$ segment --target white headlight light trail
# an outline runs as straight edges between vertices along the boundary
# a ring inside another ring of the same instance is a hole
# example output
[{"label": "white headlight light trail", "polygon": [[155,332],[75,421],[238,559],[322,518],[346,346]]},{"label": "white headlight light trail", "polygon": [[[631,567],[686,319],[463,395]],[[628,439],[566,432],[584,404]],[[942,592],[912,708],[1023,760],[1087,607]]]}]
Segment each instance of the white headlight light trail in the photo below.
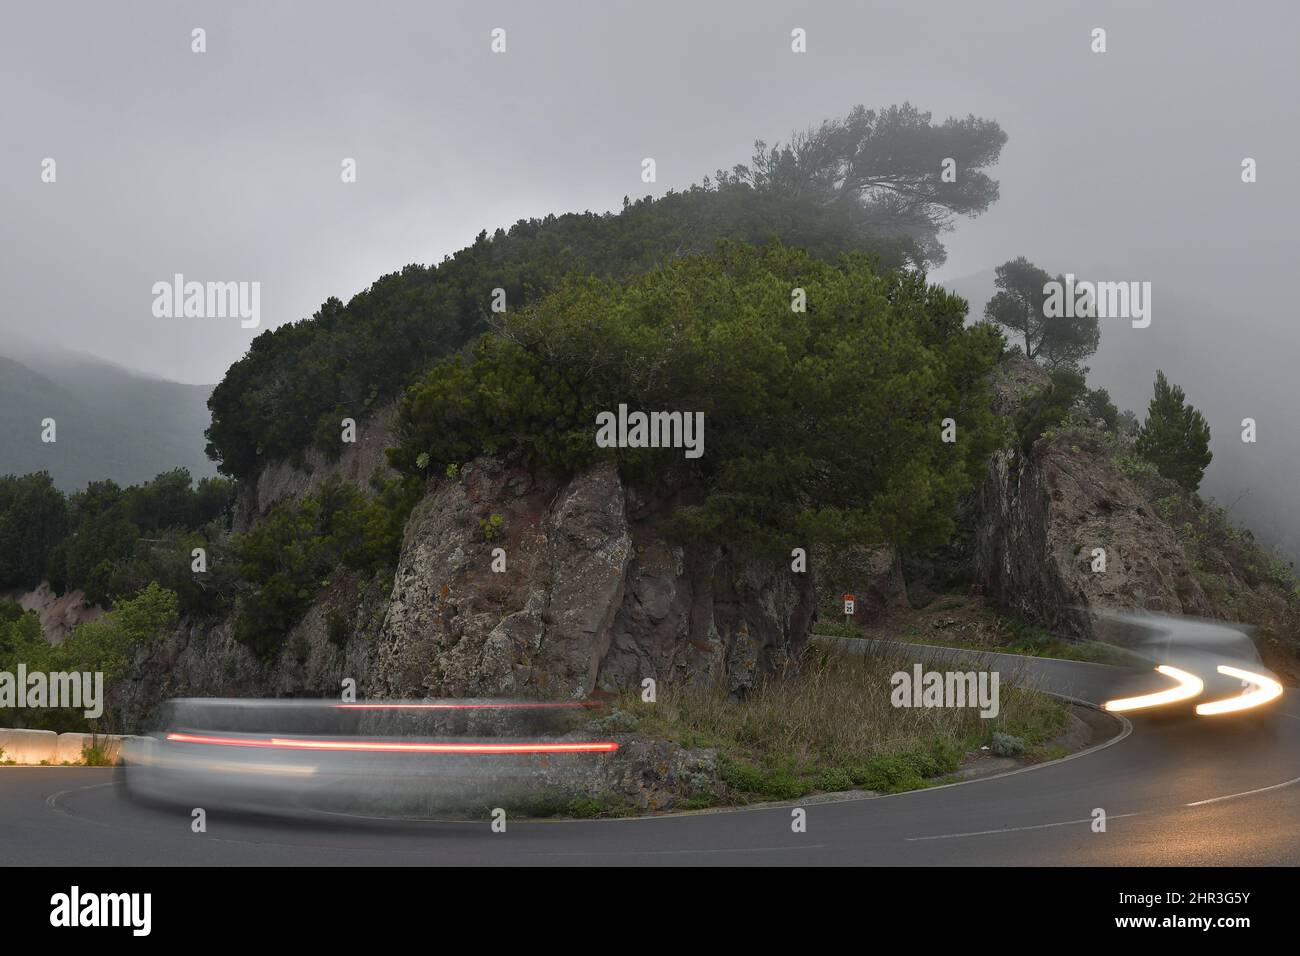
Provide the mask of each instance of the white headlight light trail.
[{"label": "white headlight light trail", "polygon": [[1252,685],[1252,689],[1238,696],[1196,705],[1196,714],[1203,716],[1207,716],[1240,711],[1259,706],[1275,699],[1283,694],[1283,686],[1277,681],[1264,675],[1225,665],[1219,665],[1217,669],[1219,673],[1238,678]]},{"label": "white headlight light trail", "polygon": [[1195,675],[1168,665],[1159,665],[1154,670],[1178,682],[1177,686],[1166,690],[1139,696],[1108,701],[1103,705],[1105,710],[1112,712],[1122,712],[1161,706],[1192,698],[1200,694],[1204,687],[1203,681]]}]

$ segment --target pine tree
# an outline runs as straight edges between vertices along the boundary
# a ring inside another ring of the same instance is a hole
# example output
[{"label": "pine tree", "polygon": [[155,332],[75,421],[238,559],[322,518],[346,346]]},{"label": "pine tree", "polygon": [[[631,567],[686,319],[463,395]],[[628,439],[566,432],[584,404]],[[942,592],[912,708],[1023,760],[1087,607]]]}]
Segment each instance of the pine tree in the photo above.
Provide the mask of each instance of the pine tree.
[{"label": "pine tree", "polygon": [[[1052,370],[1060,368],[1087,371],[1082,362],[1097,351],[1100,335],[1099,323],[1095,314],[1049,315],[1047,308],[1048,293],[1047,284],[1053,280],[1051,275],[1022,256],[998,266],[995,271],[995,284],[998,290],[986,304],[984,317],[1021,340],[1025,355]],[[1066,284],[1064,275],[1058,275],[1055,280],[1064,289]]]},{"label": "pine tree", "polygon": [[1188,491],[1195,492],[1213,455],[1208,448],[1210,429],[1203,415],[1186,402],[1182,387],[1170,384],[1162,371],[1158,371],[1147,419],[1139,432],[1136,448],[1138,453],[1156,466],[1160,474],[1177,482]]}]

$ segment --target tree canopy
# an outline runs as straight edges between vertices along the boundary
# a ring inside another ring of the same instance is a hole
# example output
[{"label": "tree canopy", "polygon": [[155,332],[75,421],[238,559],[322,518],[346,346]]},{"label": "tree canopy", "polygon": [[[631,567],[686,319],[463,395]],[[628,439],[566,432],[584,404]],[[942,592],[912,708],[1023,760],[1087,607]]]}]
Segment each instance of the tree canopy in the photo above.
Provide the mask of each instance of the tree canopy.
[{"label": "tree canopy", "polygon": [[1210,429],[1203,415],[1186,401],[1184,390],[1179,386],[1170,384],[1162,370],[1157,372],[1153,397],[1149,405],[1147,418],[1139,431],[1136,446],[1138,453],[1154,464],[1161,475],[1175,481],[1189,491],[1195,492],[1213,456],[1209,449]]},{"label": "tree canopy", "polygon": [[[732,176],[755,187],[761,193],[804,198],[827,210],[851,210],[862,235],[903,238],[917,245],[920,266],[933,267],[946,259],[938,234],[951,228],[955,215],[977,216],[998,198],[998,183],[982,171],[996,163],[1008,136],[995,121],[968,116],[934,124],[931,114],[906,103],[875,111],[858,105],[844,119],[826,120],[819,127],[795,134],[788,143],[770,148],[759,140],[750,166],[735,166]],[[951,160],[951,176],[941,176],[941,164]]]},{"label": "tree canopy", "polygon": [[[877,273],[864,256],[847,257],[838,268],[775,243],[762,248],[726,243],[716,253],[681,259],[627,282],[576,277],[481,337],[471,353],[447,358],[407,392],[399,413],[400,446],[389,453],[395,466],[412,474],[436,473],[485,451],[568,473],[603,457],[615,460],[629,479],[683,495],[673,525],[685,535],[773,553],[824,542],[875,541],[921,545],[939,543],[950,533],[953,504],[978,481],[988,455],[1002,437],[985,382],[1002,349],[1001,336],[988,326],[964,327],[964,302],[912,273]],[[689,459],[680,449],[596,447],[596,416],[623,403],[631,409],[703,412],[707,437],[703,458]],[[957,442],[940,439],[946,417],[957,422]],[[807,311],[791,308],[795,288],[806,293]]]},{"label": "tree canopy", "polygon": [[999,291],[985,305],[985,318],[1019,337],[1027,357],[1038,361],[1050,370],[1060,368],[1078,369],[1083,361],[1096,352],[1101,334],[1096,314],[1049,316],[1046,307],[1048,296],[1047,284],[1056,280],[1064,289],[1066,277],[1059,275],[1055,278],[1022,256],[996,267],[995,283]]},{"label": "tree canopy", "polygon": [[[625,203],[620,213],[580,213],[520,221],[508,230],[480,234],[472,245],[433,266],[412,265],[382,278],[346,303],[330,297],[312,318],[261,333],[213,392],[207,451],[224,474],[249,480],[271,458],[300,459],[309,446],[337,455],[340,419],[361,416],[393,399],[435,361],[457,350],[487,328],[494,288],[505,289],[508,310],[519,309],[573,273],[614,280],[633,277],[676,257],[710,251],[720,238],[760,244],[775,236],[828,262],[855,250],[873,255],[881,269],[925,265],[943,258],[937,237],[955,215],[975,215],[996,198],[998,186],[979,170],[995,162],[1005,136],[994,122],[970,118],[934,125],[928,115],[906,105],[878,112],[856,108],[845,121],[832,121],[780,148],[761,147],[751,166],[738,166],[687,190]],[[957,160],[957,181],[944,183],[940,165],[945,157]]]},{"label": "tree canopy", "polygon": [[[56,592],[83,588],[90,602],[104,604],[134,593],[163,572],[156,559],[159,543],[168,542],[179,551],[168,564],[188,578],[189,554],[192,543],[206,543],[201,531],[213,521],[225,522],[233,498],[233,483],[223,478],[204,478],[195,485],[189,472],[182,468],[161,474],[151,481],[123,488],[110,480],[92,482],[83,490],[66,496],[54,486],[48,473],[0,477],[0,588],[31,589],[47,577]],[[168,584],[189,595],[183,580],[168,580]]]}]

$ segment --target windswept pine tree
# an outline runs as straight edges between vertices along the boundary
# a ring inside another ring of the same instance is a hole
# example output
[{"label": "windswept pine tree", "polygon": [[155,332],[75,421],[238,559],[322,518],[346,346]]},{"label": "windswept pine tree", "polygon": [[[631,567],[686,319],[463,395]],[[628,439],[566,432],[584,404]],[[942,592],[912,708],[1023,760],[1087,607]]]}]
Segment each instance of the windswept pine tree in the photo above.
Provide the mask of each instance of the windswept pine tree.
[{"label": "windswept pine tree", "polygon": [[1048,284],[1054,281],[1065,287],[1065,276],[1054,277],[1022,256],[998,266],[994,273],[998,291],[985,306],[985,319],[1005,329],[1019,342],[1026,356],[1050,369],[1079,369],[1083,361],[1096,352],[1100,338],[1099,321],[1091,308],[1085,314],[1053,315],[1047,307],[1049,295]]}]

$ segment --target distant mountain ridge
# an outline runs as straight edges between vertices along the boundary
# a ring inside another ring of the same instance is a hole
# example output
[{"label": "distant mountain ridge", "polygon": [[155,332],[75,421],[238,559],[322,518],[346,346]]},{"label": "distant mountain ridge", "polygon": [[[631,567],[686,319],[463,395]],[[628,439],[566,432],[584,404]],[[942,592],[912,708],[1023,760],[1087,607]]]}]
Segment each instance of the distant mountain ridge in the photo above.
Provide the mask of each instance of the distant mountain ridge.
[{"label": "distant mountain ridge", "polygon": [[[206,403],[213,386],[180,384],[137,372],[86,354],[11,338],[0,345],[0,474],[19,474],[47,470],[61,490],[74,491],[94,480],[111,479],[123,485],[142,482],[174,468],[186,467],[196,479],[216,474],[215,465],[204,455],[204,432],[210,418]],[[48,417],[56,421],[56,442],[43,443],[41,422]]]}]

